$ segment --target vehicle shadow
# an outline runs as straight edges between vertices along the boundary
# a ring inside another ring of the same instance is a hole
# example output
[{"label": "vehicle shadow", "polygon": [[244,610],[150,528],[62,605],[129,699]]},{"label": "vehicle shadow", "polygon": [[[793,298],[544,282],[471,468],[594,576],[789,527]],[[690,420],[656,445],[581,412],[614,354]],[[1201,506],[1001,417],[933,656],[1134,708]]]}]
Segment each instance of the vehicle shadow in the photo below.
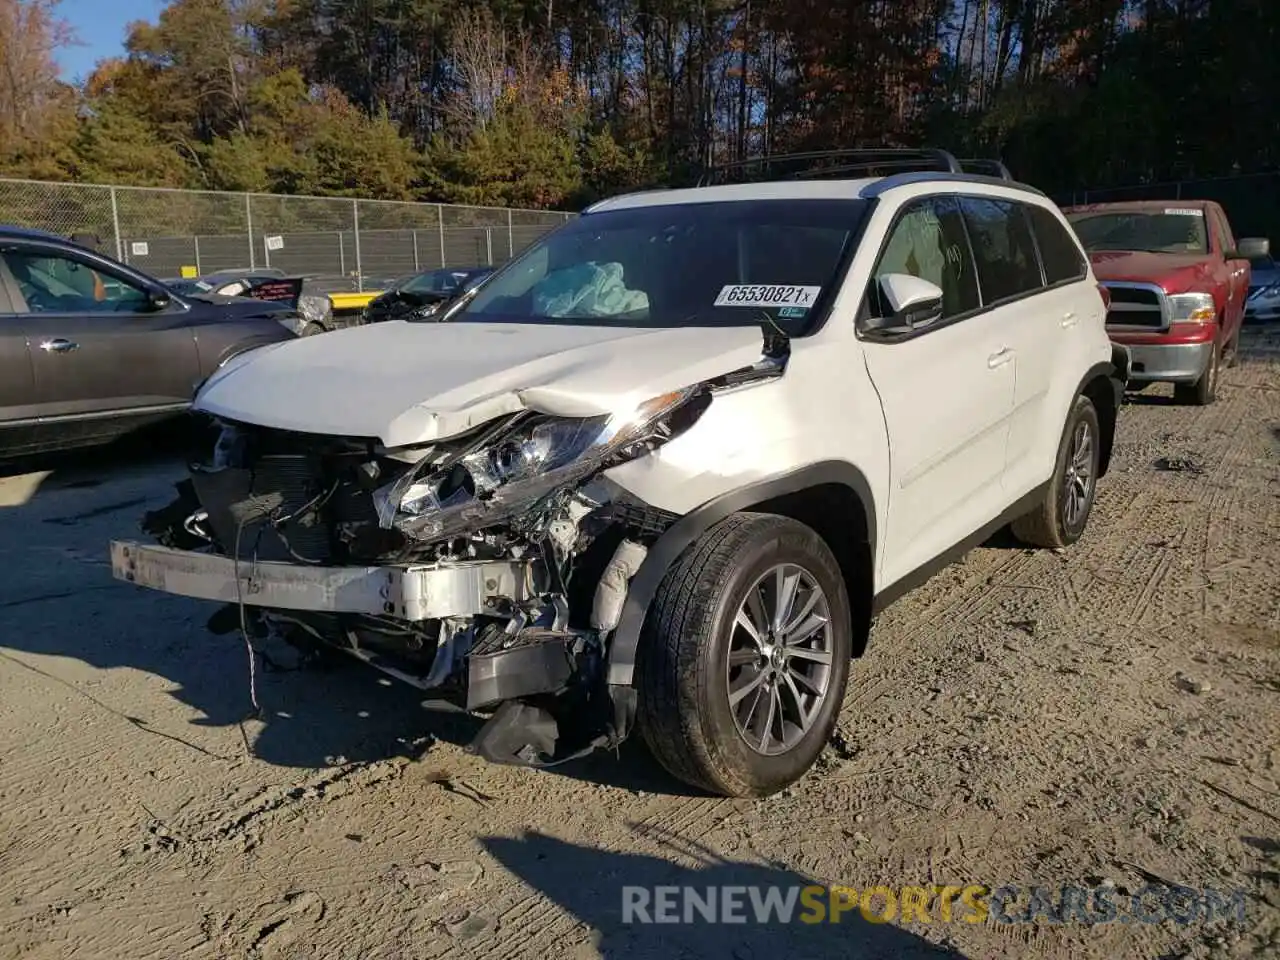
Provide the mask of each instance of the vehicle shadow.
[{"label": "vehicle shadow", "polygon": [[1163,406],[1170,407],[1182,405],[1173,396],[1152,393],[1125,393],[1122,404],[1129,406]]},{"label": "vehicle shadow", "polygon": [[[283,664],[291,651],[268,646],[265,657],[255,657],[252,695],[247,647],[240,635],[214,636],[203,629],[209,610],[177,598],[153,598],[111,579],[109,569],[88,576],[75,588],[48,591],[0,603],[0,619],[5,625],[0,650],[5,669],[20,669],[71,690],[100,709],[134,725],[139,732],[181,744],[196,754],[228,760],[245,752],[276,767],[317,768],[348,762],[373,762],[397,756],[421,757],[436,741],[465,743],[472,737],[474,720],[424,710],[422,693],[355,662],[323,666]],[[129,669],[163,679],[164,684],[96,678],[89,684],[70,679],[54,664],[30,656],[75,659],[108,673]],[[161,702],[168,696],[194,711],[195,717],[181,717]],[[236,737],[210,735],[209,731],[238,729]]]},{"label": "vehicle shadow", "polygon": [[0,509],[25,507],[39,496],[60,490],[95,488],[128,472],[146,472],[161,464],[190,457],[197,453],[205,434],[193,433],[188,420],[176,420],[134,431],[109,444],[90,448],[43,455],[0,460]]},{"label": "vehicle shadow", "polygon": [[[670,846],[703,862],[690,868],[659,856],[605,851],[581,846],[539,833],[529,833],[519,838],[488,837],[480,839],[487,852],[512,874],[547,897],[588,927],[595,952],[577,954],[607,958],[711,957],[740,959],[773,957],[838,958],[913,960],[917,958],[964,960],[963,954],[889,923],[870,923],[856,908],[840,914],[838,923],[830,921],[825,894],[815,900],[824,905],[822,919],[798,897],[801,889],[817,882],[782,866],[729,861],[698,847],[690,851],[688,841],[675,841]],[[686,918],[684,890],[692,891],[702,904],[734,887],[747,889],[735,893],[737,922],[713,922],[692,903]],[[767,904],[770,891],[783,902],[795,890],[795,907],[789,922],[780,921],[776,911],[757,916],[755,903]],[[659,905],[673,905],[678,922],[652,923]],[[676,888],[674,902],[656,888]]]}]

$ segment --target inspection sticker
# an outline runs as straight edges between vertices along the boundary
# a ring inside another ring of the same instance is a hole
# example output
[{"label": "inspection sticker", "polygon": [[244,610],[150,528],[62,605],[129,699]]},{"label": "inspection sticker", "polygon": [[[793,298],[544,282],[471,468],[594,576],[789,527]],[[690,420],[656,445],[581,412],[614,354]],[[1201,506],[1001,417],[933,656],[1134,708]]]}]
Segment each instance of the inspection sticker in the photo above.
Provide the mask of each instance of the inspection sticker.
[{"label": "inspection sticker", "polygon": [[739,285],[724,285],[714,303],[715,306],[737,306],[762,308],[773,307],[799,307],[808,308],[816,301],[821,291],[820,286],[770,285]]},{"label": "inspection sticker", "polygon": [[1204,213],[1202,209],[1194,208],[1167,208],[1163,210],[1164,215],[1187,216],[1194,216],[1203,217]]}]

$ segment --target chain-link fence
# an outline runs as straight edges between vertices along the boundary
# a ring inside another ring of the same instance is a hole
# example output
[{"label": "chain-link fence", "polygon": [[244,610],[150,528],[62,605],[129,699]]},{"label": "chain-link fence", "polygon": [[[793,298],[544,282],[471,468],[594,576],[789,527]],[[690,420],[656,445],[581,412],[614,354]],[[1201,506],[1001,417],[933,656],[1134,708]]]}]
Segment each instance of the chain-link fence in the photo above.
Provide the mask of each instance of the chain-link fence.
[{"label": "chain-link fence", "polygon": [[571,215],[559,212],[348,199],[118,187],[0,179],[0,223],[31,227],[63,236],[89,232],[101,238],[104,251],[161,280],[179,277],[185,272],[203,275],[227,269],[275,267],[291,275],[308,276],[318,292],[378,290],[395,277],[440,267],[479,267],[503,263]]},{"label": "chain-link fence", "polygon": [[1253,236],[1270,238],[1274,247],[1280,253],[1280,173],[1264,173],[1229,177],[1142,184],[1132,186],[1082,190],[1060,195],[1055,200],[1064,206],[1081,204],[1149,200],[1211,200],[1220,203],[1226,212],[1234,234],[1238,237]]}]

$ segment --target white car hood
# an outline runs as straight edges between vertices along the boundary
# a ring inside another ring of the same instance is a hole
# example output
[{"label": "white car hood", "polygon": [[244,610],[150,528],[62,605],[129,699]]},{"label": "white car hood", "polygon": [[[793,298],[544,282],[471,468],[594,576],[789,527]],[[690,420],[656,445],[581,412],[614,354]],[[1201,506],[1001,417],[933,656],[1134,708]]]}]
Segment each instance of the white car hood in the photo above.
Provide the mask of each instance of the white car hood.
[{"label": "white car hood", "polygon": [[583,323],[545,324],[391,321],[303,338],[248,352],[214,375],[196,397],[195,409],[226,419],[304,433],[379,439],[388,448],[416,446],[457,435],[496,417],[528,408],[562,416],[588,416],[627,411],[651,398],[750,365],[761,358],[763,337],[758,327],[695,327],[664,329],[594,326]]}]

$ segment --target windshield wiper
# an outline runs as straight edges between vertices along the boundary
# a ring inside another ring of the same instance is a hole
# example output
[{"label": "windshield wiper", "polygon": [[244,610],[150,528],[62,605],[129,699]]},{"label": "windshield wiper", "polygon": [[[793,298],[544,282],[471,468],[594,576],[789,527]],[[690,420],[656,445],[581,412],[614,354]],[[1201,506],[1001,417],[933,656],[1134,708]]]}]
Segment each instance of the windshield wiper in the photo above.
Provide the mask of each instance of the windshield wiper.
[{"label": "windshield wiper", "polygon": [[431,322],[446,322],[452,319],[458,311],[471,301],[479,291],[480,287],[477,285],[469,289],[451,303],[447,301],[442,302],[442,308],[431,316]]}]

